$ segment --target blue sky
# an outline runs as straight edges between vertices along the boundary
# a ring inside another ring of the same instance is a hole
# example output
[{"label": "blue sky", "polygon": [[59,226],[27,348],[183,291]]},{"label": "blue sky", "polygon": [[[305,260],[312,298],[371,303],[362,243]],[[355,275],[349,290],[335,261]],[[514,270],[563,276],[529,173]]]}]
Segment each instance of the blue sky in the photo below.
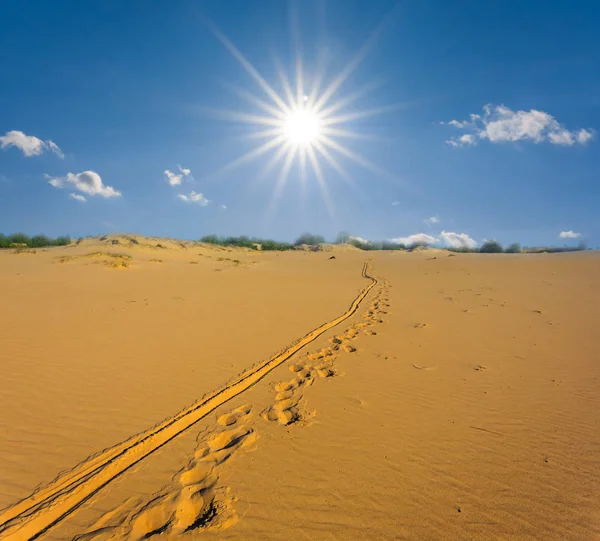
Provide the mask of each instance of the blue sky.
[{"label": "blue sky", "polygon": [[[0,210],[0,231],[82,236],[115,230],[194,239],[208,233],[258,235],[289,241],[306,230],[332,238],[340,229],[368,239],[403,239],[420,234],[442,244],[481,243],[485,238],[528,245],[586,243],[600,246],[600,150],[600,2],[516,1],[494,2],[307,0],[301,2],[232,0],[152,2],[122,1],[3,2],[0,6]],[[264,108],[287,96],[274,62],[282,64],[296,95],[296,49],[302,52],[304,86],[301,101],[283,104],[291,110],[306,107],[322,129],[344,129],[345,136],[329,131],[325,150],[345,172],[343,176],[314,145],[320,180],[308,159],[303,175],[300,154],[308,155],[312,141],[290,140],[290,113],[282,113],[282,127],[248,122],[257,117],[278,118]],[[277,138],[279,129],[286,152],[298,145],[284,183],[277,189],[287,154],[267,172],[265,168],[281,146],[236,167],[222,168],[257,147]],[[323,108],[364,91],[361,96],[332,114],[334,125],[312,112],[330,83],[349,65],[353,67]],[[269,86],[276,99],[266,92],[226,45],[231,42]],[[311,95],[312,84],[322,64],[326,73],[319,94]],[[261,103],[240,96],[240,90],[261,99]],[[252,137],[267,129],[276,133],[262,138]],[[327,187],[329,205],[320,185]]]}]

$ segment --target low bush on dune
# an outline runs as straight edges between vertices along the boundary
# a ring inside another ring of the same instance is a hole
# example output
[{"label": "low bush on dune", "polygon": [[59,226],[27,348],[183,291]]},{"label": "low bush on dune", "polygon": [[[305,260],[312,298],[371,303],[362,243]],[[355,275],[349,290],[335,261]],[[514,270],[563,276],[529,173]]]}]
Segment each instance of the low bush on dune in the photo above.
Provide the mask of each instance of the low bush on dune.
[{"label": "low bush on dune", "polygon": [[326,242],[324,237],[320,235],[317,235],[309,233],[305,233],[298,237],[294,243],[294,245],[300,245],[304,244],[307,245],[312,246],[320,244],[324,244]]},{"label": "low bush on dune", "polygon": [[506,248],[504,251],[506,252],[504,253],[521,253],[521,247],[519,243],[513,243],[507,247]]},{"label": "low bush on dune", "polygon": [[494,240],[490,240],[483,243],[479,250],[480,253],[504,253],[504,250],[501,244]]},{"label": "low bush on dune", "polygon": [[70,244],[71,240],[69,236],[60,236],[54,239],[42,234],[31,237],[23,233],[16,233],[9,235],[0,234],[0,248],[12,248],[16,247],[39,248],[53,246],[64,246]]},{"label": "low bush on dune", "polygon": [[270,239],[263,239],[254,237],[242,236],[236,237],[232,236],[228,237],[220,237],[216,235],[206,235],[199,239],[199,242],[220,246],[249,248],[253,250],[274,251],[279,251],[290,250],[293,248],[292,244],[284,242],[280,242]]},{"label": "low bush on dune", "polygon": [[292,244],[288,243],[271,240],[261,240],[260,243],[263,251],[279,251],[290,250],[293,248]]},{"label": "low bush on dune", "polygon": [[560,253],[567,252],[584,251],[588,249],[586,244],[583,242],[575,246],[551,247],[533,247],[525,248],[521,251],[528,253]]}]

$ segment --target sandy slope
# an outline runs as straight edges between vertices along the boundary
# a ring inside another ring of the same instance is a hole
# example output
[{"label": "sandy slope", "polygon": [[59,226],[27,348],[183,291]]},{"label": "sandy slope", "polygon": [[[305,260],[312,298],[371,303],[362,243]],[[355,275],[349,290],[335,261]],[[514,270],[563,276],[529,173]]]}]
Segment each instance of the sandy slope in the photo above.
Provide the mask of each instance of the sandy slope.
[{"label": "sandy slope", "polygon": [[[9,301],[1,316],[3,374],[11,380],[0,393],[0,420],[4,437],[0,441],[0,485],[5,504],[27,495],[36,483],[50,480],[57,472],[174,414],[242,371],[325,323],[321,335],[310,335],[304,348],[259,381],[127,471],[44,535],[50,539],[141,539],[154,532],[151,538],[314,539],[594,539],[600,538],[600,348],[594,332],[600,319],[600,257],[593,253],[521,256],[376,253],[372,273],[377,279],[353,315],[349,303],[372,282],[360,274],[368,253],[331,253],[224,254],[240,263],[216,261],[221,255],[204,248],[172,248],[162,264],[148,262],[154,250],[137,246],[126,249],[133,256],[132,267],[117,270],[79,260],[55,264],[56,250],[34,255],[0,254],[1,296]],[[190,249],[204,253],[197,265],[188,264]],[[88,253],[90,247],[78,247],[68,253]]]}]

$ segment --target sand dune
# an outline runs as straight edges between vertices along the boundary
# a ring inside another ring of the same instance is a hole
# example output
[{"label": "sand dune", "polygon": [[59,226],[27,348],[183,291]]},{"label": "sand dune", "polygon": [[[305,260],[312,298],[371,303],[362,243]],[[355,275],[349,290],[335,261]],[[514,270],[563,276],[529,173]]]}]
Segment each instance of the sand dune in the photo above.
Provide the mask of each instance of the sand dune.
[{"label": "sand dune", "polygon": [[600,317],[599,258],[597,254],[479,255],[340,252],[333,261],[327,253],[231,251],[189,243],[121,236],[27,254],[0,253],[2,310],[0,360],[6,380],[0,399],[0,506],[1,539],[141,539],[194,538],[269,539],[596,539],[600,537],[600,423],[600,348],[594,332]]}]

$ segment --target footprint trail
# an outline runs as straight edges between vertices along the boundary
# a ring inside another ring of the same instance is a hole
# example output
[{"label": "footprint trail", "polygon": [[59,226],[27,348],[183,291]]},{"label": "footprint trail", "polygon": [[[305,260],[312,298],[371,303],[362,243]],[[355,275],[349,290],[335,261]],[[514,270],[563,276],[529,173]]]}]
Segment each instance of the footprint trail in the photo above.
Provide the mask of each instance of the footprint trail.
[{"label": "footprint trail", "polygon": [[[5,541],[24,541],[37,537],[70,514],[118,476],[171,440],[226,402],[244,392],[319,336],[355,314],[363,300],[379,282],[369,274],[371,264],[368,260],[363,266],[362,276],[371,281],[355,298],[346,312],[310,332],[274,356],[254,366],[223,387],[207,395],[193,405],[150,429],[87,459],[71,470],[61,474],[51,482],[35,491],[32,495],[18,502],[0,513],[0,537]],[[185,491],[187,506],[202,507],[204,500],[203,492],[195,493],[190,489]],[[147,516],[148,524],[153,525],[161,522],[165,516],[155,519],[162,511]],[[172,509],[172,501],[167,497],[160,509]],[[167,521],[170,525],[175,516],[169,516]],[[369,321],[373,314],[364,317]]]}]

